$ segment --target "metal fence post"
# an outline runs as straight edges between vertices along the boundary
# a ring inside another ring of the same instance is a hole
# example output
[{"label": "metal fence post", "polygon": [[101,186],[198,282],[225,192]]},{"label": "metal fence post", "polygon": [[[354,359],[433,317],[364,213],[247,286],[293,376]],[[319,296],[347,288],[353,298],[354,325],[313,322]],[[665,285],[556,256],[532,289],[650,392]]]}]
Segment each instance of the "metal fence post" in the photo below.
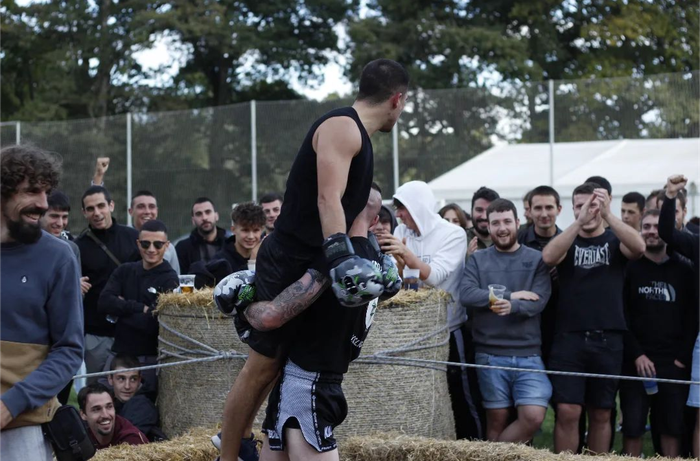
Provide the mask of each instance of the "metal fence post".
[{"label": "metal fence post", "polygon": [[16,145],[20,145],[21,139],[21,123],[22,122],[18,121],[16,123]]},{"label": "metal fence post", "polygon": [[392,146],[393,168],[393,173],[394,191],[395,193],[399,186],[399,161],[398,138],[398,121],[394,126],[392,130]]},{"label": "metal fence post", "polygon": [[251,183],[252,201],[257,203],[257,148],[256,115],[256,101],[252,100],[250,104],[251,132]]},{"label": "metal fence post", "polygon": [[132,218],[128,211],[131,203],[132,195],[132,129],[131,125],[132,115],[130,112],[126,114],[126,166],[127,170],[126,174],[127,188],[127,201],[126,205],[127,209],[127,223],[130,227],[132,224]]},{"label": "metal fence post", "polygon": [[554,129],[554,83],[551,79],[548,81],[549,85],[549,183],[550,187],[554,187],[554,144],[555,140]]}]

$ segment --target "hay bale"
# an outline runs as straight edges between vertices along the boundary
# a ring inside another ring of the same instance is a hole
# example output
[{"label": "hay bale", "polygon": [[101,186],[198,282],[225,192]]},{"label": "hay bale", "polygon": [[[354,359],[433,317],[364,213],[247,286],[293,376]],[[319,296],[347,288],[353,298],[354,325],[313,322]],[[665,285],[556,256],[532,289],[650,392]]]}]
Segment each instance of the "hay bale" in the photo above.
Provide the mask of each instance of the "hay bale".
[{"label": "hay bale", "polygon": [[613,455],[600,455],[596,456],[568,454],[555,454],[547,450],[533,448],[520,444],[481,442],[475,442],[463,440],[457,441],[447,441],[385,433],[377,433],[370,436],[351,438],[339,447],[341,461],[431,461],[435,460],[446,461],[627,461],[631,458]]},{"label": "hay bale", "polygon": [[[194,427],[208,427],[221,422],[225,399],[236,377],[244,365],[244,359],[234,358],[169,367],[160,369],[158,406],[163,430],[170,437],[175,437]],[[165,294],[160,297],[158,307],[159,321],[178,332],[182,333],[218,351],[235,351],[247,355],[250,349],[238,339],[231,319],[222,315],[213,304],[212,289],[205,289],[186,294]],[[191,350],[201,348],[164,329],[161,324],[159,339],[159,347],[162,356],[162,351],[181,352],[163,341]],[[163,357],[159,363],[179,362],[182,358]],[[262,425],[264,413],[264,406],[256,419],[256,426]],[[190,355],[193,358],[205,356]]]},{"label": "hay bale", "polygon": [[[353,363],[342,384],[348,401],[349,411],[348,417],[335,434],[341,440],[353,435],[363,435],[382,430],[394,430],[407,434],[451,439],[455,437],[454,424],[444,367],[440,370],[394,365]],[[178,435],[193,427],[210,426],[220,422],[225,399],[231,386],[244,364],[243,360],[235,359],[199,363],[161,369],[159,377],[159,406],[163,429],[169,437]],[[376,312],[372,329],[363,347],[363,357],[403,346],[446,325],[446,305],[450,295],[438,290],[426,289],[415,292],[401,292],[389,301],[380,304]],[[160,299],[158,308],[160,322],[218,351],[236,351],[247,355],[249,347],[239,341],[230,318],[222,316],[214,306],[211,290],[200,290],[190,294],[165,294]],[[397,354],[397,356],[447,361],[449,332],[445,331],[421,343],[426,349]],[[174,350],[166,341],[187,349],[198,348],[161,327],[160,334],[160,350]],[[256,419],[255,427],[260,427],[264,418],[264,404]],[[161,364],[181,360],[177,358],[163,358]],[[446,344],[435,347],[440,341]]]},{"label": "hay bale", "polygon": [[92,460],[97,461],[212,461],[218,454],[218,450],[211,444],[210,437],[219,431],[215,426],[211,428],[196,428],[179,437],[169,441],[133,446],[124,444],[98,451]]},{"label": "hay bale", "polygon": [[[353,362],[344,378],[343,387],[348,402],[349,412],[346,421],[335,431],[336,437],[342,441],[351,436],[366,435],[379,431],[397,431],[405,434],[448,439],[455,439],[454,422],[445,369],[437,370],[406,366]],[[403,291],[389,301],[381,303],[376,312],[372,328],[363,346],[361,360],[379,352],[397,348],[413,342],[430,333],[438,330],[446,325],[448,294],[440,290],[424,289],[419,291]],[[393,354],[402,357],[447,361],[449,332],[445,331],[420,343],[424,346],[434,346],[425,349]]]}]

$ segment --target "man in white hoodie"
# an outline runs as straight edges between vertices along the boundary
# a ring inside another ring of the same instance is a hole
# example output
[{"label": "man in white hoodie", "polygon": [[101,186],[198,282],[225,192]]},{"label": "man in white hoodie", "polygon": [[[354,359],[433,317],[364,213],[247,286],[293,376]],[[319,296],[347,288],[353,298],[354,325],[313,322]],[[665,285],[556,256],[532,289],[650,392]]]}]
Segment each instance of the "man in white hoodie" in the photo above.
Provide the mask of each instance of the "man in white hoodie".
[{"label": "man in white hoodie", "polygon": [[[454,300],[459,299],[458,290],[467,247],[467,238],[463,229],[441,218],[436,211],[436,202],[433,192],[424,181],[411,181],[399,187],[393,197],[397,217],[403,222],[396,227],[393,235],[379,235],[378,239],[383,251],[395,257],[400,273],[406,267],[420,270],[420,279],[425,285],[441,289],[451,294],[454,299],[448,306],[448,324],[450,331],[450,361],[465,362],[464,339],[463,327],[466,320],[466,310]],[[478,437],[481,432],[481,425],[469,388],[465,368],[451,367],[448,371],[448,384],[452,399],[458,438]]]}]

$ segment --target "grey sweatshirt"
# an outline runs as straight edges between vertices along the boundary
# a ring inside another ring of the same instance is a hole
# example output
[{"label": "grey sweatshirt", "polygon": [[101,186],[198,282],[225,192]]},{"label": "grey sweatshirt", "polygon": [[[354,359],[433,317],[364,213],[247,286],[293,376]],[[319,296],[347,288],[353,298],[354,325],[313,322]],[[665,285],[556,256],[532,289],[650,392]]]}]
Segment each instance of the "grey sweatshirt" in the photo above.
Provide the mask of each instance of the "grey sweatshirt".
[{"label": "grey sweatshirt", "polygon": [[[473,320],[473,339],[476,351],[496,355],[519,356],[539,355],[541,342],[540,321],[540,314],[546,305],[551,293],[551,283],[549,270],[543,262],[539,251],[521,245],[519,249],[511,253],[498,252],[495,246],[475,252],[466,264],[460,286],[460,301],[467,309]],[[510,315],[500,316],[490,310],[488,284],[497,284],[506,286],[505,298],[511,301],[512,309]],[[510,299],[510,293],[523,290],[533,292],[539,295],[539,301],[515,300]]]}]

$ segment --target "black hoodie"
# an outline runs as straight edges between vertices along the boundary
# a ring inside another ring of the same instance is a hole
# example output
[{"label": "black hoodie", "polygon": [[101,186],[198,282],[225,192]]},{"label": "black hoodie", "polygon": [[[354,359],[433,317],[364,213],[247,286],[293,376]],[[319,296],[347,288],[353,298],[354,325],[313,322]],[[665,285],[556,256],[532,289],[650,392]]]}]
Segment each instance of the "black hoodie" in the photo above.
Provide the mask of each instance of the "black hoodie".
[{"label": "black hoodie", "polygon": [[694,286],[694,273],[690,263],[673,253],[665,262],[659,264],[645,257],[627,264],[623,295],[628,331],[625,335],[625,361],[631,363],[644,353],[654,362],[672,363],[675,358],[685,365],[690,365],[693,345],[697,331],[696,304]]},{"label": "black hoodie", "polygon": [[232,273],[239,271],[248,269],[248,262],[249,258],[245,258],[237,252],[235,245],[235,235],[234,235],[226,239],[223,249],[215,254],[212,260],[224,259],[231,265]]},{"label": "black hoodie", "polygon": [[198,261],[203,261],[207,262],[211,260],[213,255],[223,248],[226,238],[226,231],[220,227],[216,227],[216,239],[212,242],[208,242],[201,236],[196,228],[193,230],[188,238],[181,241],[176,245],[176,250],[178,258],[180,264],[181,274],[189,274],[191,264]]},{"label": "black hoodie", "polygon": [[158,338],[158,323],[152,312],[144,313],[144,306],[148,305],[152,309],[156,305],[158,294],[174,290],[179,284],[177,275],[168,262],[164,261],[153,269],[145,270],[141,261],[122,265],[114,271],[102,293],[99,300],[99,312],[104,315],[112,315],[119,318],[115,326],[115,340],[111,350],[116,353],[123,353],[135,356],[157,355]]},{"label": "black hoodie", "polygon": [[[700,235],[687,232],[679,231],[676,227],[676,200],[664,200],[659,216],[659,236],[668,246],[668,252],[676,251],[690,260],[695,269],[695,286],[700,288]],[[698,289],[696,294],[697,322],[700,329],[700,289]]]},{"label": "black hoodie", "polygon": [[[85,333],[100,336],[114,337],[114,324],[107,321],[105,315],[98,313],[98,301],[101,293],[113,271],[117,268],[116,264],[96,242],[88,236],[86,229],[75,241],[80,250],[82,276],[89,276],[89,282],[92,286],[83,299],[85,329]],[[140,259],[140,254],[137,245],[138,233],[136,229],[118,224],[113,218],[113,225],[105,230],[93,229],[89,228],[92,232],[112,253],[122,264]]]}]

